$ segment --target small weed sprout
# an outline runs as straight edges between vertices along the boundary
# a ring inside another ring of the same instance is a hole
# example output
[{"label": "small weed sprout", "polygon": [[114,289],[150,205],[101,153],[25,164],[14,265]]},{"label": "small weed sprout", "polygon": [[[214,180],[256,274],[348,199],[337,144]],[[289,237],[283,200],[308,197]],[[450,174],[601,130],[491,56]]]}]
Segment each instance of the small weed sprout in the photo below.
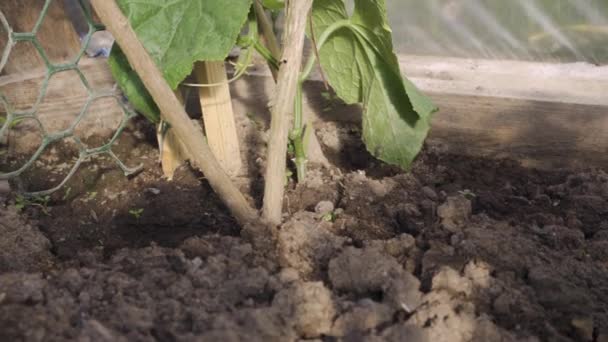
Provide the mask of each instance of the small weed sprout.
[{"label": "small weed sprout", "polygon": [[129,214],[133,216],[136,220],[139,220],[143,214],[144,210],[143,208],[134,208],[129,210]]},{"label": "small weed sprout", "polygon": [[472,200],[478,196],[475,193],[468,189],[466,189],[464,190],[458,191],[459,194],[466,198],[470,200]]},{"label": "small weed sprout", "polygon": [[15,207],[19,212],[23,211],[26,207],[38,207],[45,215],[50,216],[50,210],[48,207],[50,200],[50,195],[44,196],[38,196],[30,198],[21,195],[17,195],[15,199]]}]

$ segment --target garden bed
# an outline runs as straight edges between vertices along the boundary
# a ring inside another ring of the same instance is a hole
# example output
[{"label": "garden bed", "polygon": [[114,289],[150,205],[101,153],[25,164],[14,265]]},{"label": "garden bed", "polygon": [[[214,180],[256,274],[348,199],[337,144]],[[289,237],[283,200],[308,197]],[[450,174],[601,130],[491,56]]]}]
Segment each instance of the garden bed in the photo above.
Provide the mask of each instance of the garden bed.
[{"label": "garden bed", "polygon": [[[364,151],[357,123],[317,122],[318,138],[332,165],[328,169],[312,165],[306,185],[288,184],[284,223],[273,237],[251,228],[240,229],[200,174],[185,166],[179,169],[173,182],[163,181],[151,129],[144,121],[135,120],[122,136],[115,151],[127,165],[145,164],[142,172],[128,179],[111,163],[89,163],[46,203],[22,203],[12,193],[0,207],[0,340],[165,341],[286,341],[304,339],[363,341],[537,341],[608,341],[608,174],[599,169],[544,171],[525,168],[514,161],[455,155],[435,145],[427,147],[408,174],[378,162]],[[240,134],[252,150],[243,150],[248,172],[236,181],[259,208],[261,148],[265,123],[240,117],[237,128],[256,134]],[[52,148],[33,169],[12,186],[45,189],[73,155],[68,145]],[[14,203],[25,205],[19,213]]]}]

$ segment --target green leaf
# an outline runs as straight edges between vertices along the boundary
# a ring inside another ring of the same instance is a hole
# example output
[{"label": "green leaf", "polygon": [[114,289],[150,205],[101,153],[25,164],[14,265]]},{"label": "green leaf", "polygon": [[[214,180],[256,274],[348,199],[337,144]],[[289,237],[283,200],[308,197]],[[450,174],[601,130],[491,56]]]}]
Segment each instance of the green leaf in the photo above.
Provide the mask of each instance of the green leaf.
[{"label": "green leaf", "polygon": [[[161,70],[169,85],[174,89],[191,73],[194,63],[198,61],[217,61],[224,60],[234,45],[248,14],[252,0],[233,0],[227,5],[225,0],[117,0],[119,5],[145,47]],[[109,59],[112,74],[123,91],[135,108],[151,121],[158,122],[160,118],[160,111],[137,74],[131,67],[119,47],[115,44]]]},{"label": "green leaf", "polygon": [[126,57],[118,45],[114,45],[108,60],[111,72],[119,86],[126,95],[135,109],[153,123],[158,123],[160,120],[160,111],[152,97],[135,71],[131,67]]},{"label": "green leaf", "polygon": [[280,10],[285,8],[285,0],[262,0],[262,3],[264,7],[270,10]]},{"label": "green leaf", "polygon": [[349,19],[343,0],[315,0],[313,7],[313,25],[316,38],[330,34],[319,50],[321,65],[337,95],[349,104],[358,103],[363,104],[363,138],[369,152],[378,158],[386,162],[408,168],[421,149],[430,127],[430,121],[432,114],[436,109],[429,99],[422,95],[412,83],[402,77],[396,55],[393,51],[391,30],[388,24],[384,0],[355,0],[355,11]]},{"label": "green leaf", "polygon": [[119,5],[145,47],[162,71],[169,85],[174,89],[189,75],[196,61],[220,61],[225,59],[234,45],[243,25],[246,21],[251,4],[251,0],[145,0],[117,0]]}]

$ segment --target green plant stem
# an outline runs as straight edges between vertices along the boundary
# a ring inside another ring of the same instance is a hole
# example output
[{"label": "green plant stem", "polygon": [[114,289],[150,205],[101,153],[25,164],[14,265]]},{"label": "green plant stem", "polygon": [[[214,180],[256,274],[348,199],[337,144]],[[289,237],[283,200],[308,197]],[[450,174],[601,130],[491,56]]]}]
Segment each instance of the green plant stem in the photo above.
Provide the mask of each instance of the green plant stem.
[{"label": "green plant stem", "polygon": [[277,58],[274,57],[274,56],[269,49],[264,46],[260,41],[256,39],[256,40],[253,44],[253,46],[256,50],[267,62],[271,70],[278,70],[279,66],[279,62]]},{"label": "green plant stem", "polygon": [[[268,17],[264,8],[260,0],[254,0],[254,9],[258,24],[261,31],[261,35],[268,47],[269,56],[273,57],[274,61],[278,61],[280,57],[281,51],[278,41],[273,28],[272,21]],[[277,81],[279,67],[278,63],[270,64],[270,59],[266,56],[262,56],[269,62],[269,66],[275,82]]]},{"label": "green plant stem", "polygon": [[292,140],[294,147],[296,172],[298,182],[304,181],[306,174],[306,164],[307,160],[306,153],[306,148],[304,140],[304,128],[302,107],[303,96],[302,85],[299,80],[296,90],[294,118],[294,128],[290,134],[290,139]]},{"label": "green plant stem", "polygon": [[[303,83],[307,80],[311,73],[316,61],[316,53],[311,55],[304,69],[301,73],[297,84],[294,113],[294,127],[290,134],[290,138],[293,142],[295,155],[295,162],[297,173],[297,178],[298,182],[304,181],[306,174],[306,165],[307,161],[305,136],[310,129],[305,129],[303,114]],[[320,49],[334,32],[342,28],[353,25],[347,20],[341,20],[329,26],[318,39],[317,48]]]}]

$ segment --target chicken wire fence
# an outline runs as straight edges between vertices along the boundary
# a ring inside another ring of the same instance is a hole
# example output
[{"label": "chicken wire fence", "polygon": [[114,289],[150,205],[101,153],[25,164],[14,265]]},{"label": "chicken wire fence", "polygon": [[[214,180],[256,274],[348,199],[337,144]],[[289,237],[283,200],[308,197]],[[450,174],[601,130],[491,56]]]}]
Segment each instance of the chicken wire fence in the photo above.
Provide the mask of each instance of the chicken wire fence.
[{"label": "chicken wire fence", "polygon": [[[81,49],[71,61],[59,63],[52,63],[37,37],[37,33],[49,11],[49,7],[53,0],[45,0],[36,24],[30,32],[14,32],[4,12],[0,11],[0,20],[1,28],[8,37],[8,41],[3,50],[0,61],[0,75],[3,70],[15,45],[19,42],[30,42],[44,62],[46,71],[35,102],[32,107],[26,110],[20,110],[13,108],[6,96],[0,92],[0,105],[6,113],[0,131],[0,141],[4,140],[12,126],[24,120],[33,120],[40,131],[42,138],[39,146],[27,161],[16,170],[8,172],[0,172],[0,180],[5,180],[20,176],[35,164],[49,146],[59,141],[71,139],[75,144],[78,150],[78,158],[67,174],[59,184],[53,188],[40,191],[23,193],[28,196],[46,196],[56,191],[66,184],[69,180],[78,170],[82,164],[95,156],[107,155],[119,166],[126,176],[131,175],[139,171],[143,166],[129,167],[119,159],[112,149],[113,145],[118,139],[128,123],[136,114],[125,102],[119,92],[112,90],[99,91],[93,88],[81,70],[79,64],[89,45],[94,33],[103,30],[103,26],[94,22],[89,5],[84,0],[80,2],[88,28],[87,32],[83,36]],[[67,128],[56,132],[48,132],[40,119],[39,110],[40,104],[47,95],[50,79],[55,75],[64,72],[75,72],[86,90],[87,96],[83,103],[80,111]],[[115,98],[122,110],[122,117],[119,125],[112,137],[101,146],[90,148],[75,134],[75,129],[87,116],[93,102],[104,98]]]}]

